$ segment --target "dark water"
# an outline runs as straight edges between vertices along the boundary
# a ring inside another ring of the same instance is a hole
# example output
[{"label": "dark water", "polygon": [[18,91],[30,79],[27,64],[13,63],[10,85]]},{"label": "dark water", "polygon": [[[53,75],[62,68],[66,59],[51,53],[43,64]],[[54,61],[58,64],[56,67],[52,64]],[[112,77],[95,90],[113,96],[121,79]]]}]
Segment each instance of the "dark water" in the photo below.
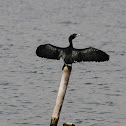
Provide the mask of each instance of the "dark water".
[{"label": "dark water", "polygon": [[120,0],[45,0],[0,0],[0,126],[34,126],[39,125],[44,126],[49,125],[55,102],[60,81],[62,74],[61,70],[63,63],[62,61],[57,61],[41,59],[35,55],[35,51],[38,45],[46,43],[51,43],[58,46],[68,46],[68,36],[73,33],[79,33],[82,35],[74,40],[74,47],[79,48],[91,46],[101,49],[108,53],[110,56],[110,61],[102,63],[80,63],[74,64],[71,76],[59,122],[59,126],[61,126],[65,122],[72,122],[79,126],[126,126],[126,1],[124,0],[118,1]]}]

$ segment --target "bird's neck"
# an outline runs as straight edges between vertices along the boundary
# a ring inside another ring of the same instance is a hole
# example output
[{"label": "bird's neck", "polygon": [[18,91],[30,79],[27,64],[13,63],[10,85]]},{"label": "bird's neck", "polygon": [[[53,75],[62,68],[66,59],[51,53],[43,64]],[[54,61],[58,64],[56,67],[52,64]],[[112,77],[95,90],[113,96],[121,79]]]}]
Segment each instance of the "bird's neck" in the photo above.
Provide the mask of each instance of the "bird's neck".
[{"label": "bird's neck", "polygon": [[73,44],[71,39],[69,39],[69,41],[70,45],[68,46],[73,47]]}]

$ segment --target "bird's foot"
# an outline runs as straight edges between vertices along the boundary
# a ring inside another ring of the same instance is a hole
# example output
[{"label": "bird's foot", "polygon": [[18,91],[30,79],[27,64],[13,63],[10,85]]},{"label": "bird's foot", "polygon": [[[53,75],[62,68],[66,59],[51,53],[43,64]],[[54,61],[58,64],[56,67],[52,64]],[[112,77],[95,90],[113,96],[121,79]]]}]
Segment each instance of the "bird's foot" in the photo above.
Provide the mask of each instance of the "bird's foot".
[{"label": "bird's foot", "polygon": [[71,72],[72,69],[72,64],[65,64],[65,62],[62,68],[63,71],[64,69],[64,68],[66,65]]}]

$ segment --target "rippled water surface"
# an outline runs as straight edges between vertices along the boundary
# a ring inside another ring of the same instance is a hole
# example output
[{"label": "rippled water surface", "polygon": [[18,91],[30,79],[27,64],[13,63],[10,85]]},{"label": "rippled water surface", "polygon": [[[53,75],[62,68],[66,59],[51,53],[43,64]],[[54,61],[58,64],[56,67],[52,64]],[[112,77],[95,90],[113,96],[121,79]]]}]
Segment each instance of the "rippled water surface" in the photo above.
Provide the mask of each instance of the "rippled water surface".
[{"label": "rippled water surface", "polygon": [[85,48],[91,46],[106,51],[110,56],[110,61],[101,63],[79,63],[73,64],[73,68],[68,87],[58,126],[62,126],[63,122],[72,122],[79,126],[126,126],[126,1],[124,0],[118,1],[120,0],[45,0],[0,0],[0,126],[32,126],[39,125],[44,126],[49,125],[54,107],[62,73],[61,69],[63,64],[62,60],[60,61],[42,59],[36,56],[35,51],[40,44],[50,43],[55,45],[64,47],[68,46],[68,37],[73,33],[79,33],[82,35],[74,40],[74,47],[79,48]]}]

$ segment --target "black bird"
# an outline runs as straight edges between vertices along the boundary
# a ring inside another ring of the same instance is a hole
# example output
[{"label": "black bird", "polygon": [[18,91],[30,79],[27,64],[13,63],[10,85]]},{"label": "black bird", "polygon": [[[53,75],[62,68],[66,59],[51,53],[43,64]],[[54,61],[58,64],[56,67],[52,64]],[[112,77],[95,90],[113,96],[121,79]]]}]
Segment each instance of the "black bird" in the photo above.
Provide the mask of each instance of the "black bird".
[{"label": "black bird", "polygon": [[104,52],[101,50],[99,50],[95,48],[91,47],[83,49],[75,49],[73,46],[72,40],[78,36],[79,35],[81,34],[72,34],[69,38],[69,43],[70,43],[68,47],[64,48],[53,46],[55,45],[47,44],[41,45],[37,48],[36,52],[37,56],[44,58],[53,59],[57,59],[58,61],[61,57],[63,59],[65,64],[71,64],[76,62],[87,61],[94,61],[99,62],[108,61],[109,59],[109,55]]}]

